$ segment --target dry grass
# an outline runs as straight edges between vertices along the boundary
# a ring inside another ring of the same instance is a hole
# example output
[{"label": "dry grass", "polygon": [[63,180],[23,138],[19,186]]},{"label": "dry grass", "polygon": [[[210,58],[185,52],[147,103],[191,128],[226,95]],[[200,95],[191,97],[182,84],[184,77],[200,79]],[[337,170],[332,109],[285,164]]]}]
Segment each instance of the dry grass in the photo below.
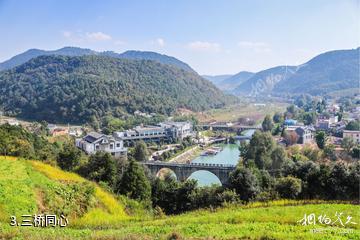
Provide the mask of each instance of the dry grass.
[{"label": "dry grass", "polygon": [[44,174],[51,179],[59,181],[70,181],[81,182],[86,181],[85,179],[74,173],[64,171],[60,169],[44,163],[37,161],[31,161],[32,166],[38,171]]}]

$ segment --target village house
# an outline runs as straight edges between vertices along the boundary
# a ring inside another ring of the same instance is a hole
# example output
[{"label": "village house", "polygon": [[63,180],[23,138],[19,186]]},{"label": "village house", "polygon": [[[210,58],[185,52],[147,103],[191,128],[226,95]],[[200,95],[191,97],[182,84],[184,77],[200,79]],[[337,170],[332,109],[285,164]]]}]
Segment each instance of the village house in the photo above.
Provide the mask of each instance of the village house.
[{"label": "village house", "polygon": [[127,152],[127,148],[124,147],[124,143],[123,139],[120,138],[114,134],[115,135],[107,135],[95,132],[91,132],[84,137],[79,139],[76,139],[76,146],[88,154],[93,154],[97,152],[98,151],[103,151],[108,152],[115,157],[117,157],[126,156]]},{"label": "village house", "polygon": [[298,144],[304,144],[311,143],[313,142],[315,129],[311,126],[288,126],[284,129],[289,132],[295,132],[298,136]]},{"label": "village house", "polygon": [[325,115],[321,114],[323,115],[319,115],[317,119],[316,128],[321,130],[325,130],[326,131],[334,127],[335,129],[338,122],[338,116],[336,115]]},{"label": "village house", "polygon": [[358,144],[360,144],[360,131],[356,130],[343,130],[343,138],[348,137],[352,139],[353,139],[354,142]]}]

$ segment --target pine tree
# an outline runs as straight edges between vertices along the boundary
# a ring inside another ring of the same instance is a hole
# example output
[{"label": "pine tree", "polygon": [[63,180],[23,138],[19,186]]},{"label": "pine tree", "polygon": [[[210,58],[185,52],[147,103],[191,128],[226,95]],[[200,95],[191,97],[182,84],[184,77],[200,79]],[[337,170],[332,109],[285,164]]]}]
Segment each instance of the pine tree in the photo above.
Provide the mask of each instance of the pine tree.
[{"label": "pine tree", "polygon": [[122,177],[116,186],[115,191],[120,194],[124,194],[133,199],[144,201],[149,201],[151,197],[151,186],[149,180],[146,178],[143,167],[138,163],[132,159],[129,162],[129,164]]}]

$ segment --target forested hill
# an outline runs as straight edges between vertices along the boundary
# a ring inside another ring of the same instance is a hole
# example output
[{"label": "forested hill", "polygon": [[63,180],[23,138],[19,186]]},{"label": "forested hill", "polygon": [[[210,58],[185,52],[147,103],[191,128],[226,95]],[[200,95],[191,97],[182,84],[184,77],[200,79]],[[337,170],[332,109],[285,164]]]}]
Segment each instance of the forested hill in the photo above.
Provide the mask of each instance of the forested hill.
[{"label": "forested hill", "polygon": [[37,120],[45,120],[49,122],[82,123],[92,121],[108,114],[119,117],[138,110],[149,113],[153,112],[165,114],[169,114],[179,107],[187,108],[196,111],[220,107],[236,100],[232,97],[225,95],[211,83],[195,73],[186,71],[175,67],[148,60],[132,60],[90,55],[88,56],[40,56],[10,70],[0,72],[0,104],[5,113],[16,115],[23,118]]},{"label": "forested hill", "polygon": [[359,64],[360,48],[356,49],[330,51],[319,55],[304,64],[297,66],[280,66],[272,68],[259,72],[237,87],[233,92],[236,94],[258,96],[270,94],[272,95],[297,94],[326,95],[336,92],[349,91],[358,92],[359,84]]},{"label": "forested hill", "polygon": [[64,47],[64,48],[53,50],[30,49],[22,53],[15,56],[10,59],[0,63],[0,70],[7,70],[20,65],[28,61],[33,58],[44,55],[53,55],[76,56],[93,55],[113,57],[114,58],[132,59],[145,60],[153,60],[165,64],[171,65],[187,71],[195,72],[189,65],[185,63],[174,57],[161,54],[155,52],[145,51],[136,51],[132,50],[122,53],[118,53],[111,51],[99,52],[89,49],[74,47]]},{"label": "forested hill", "polygon": [[111,52],[103,52],[102,55],[109,56],[114,56],[110,54],[112,53],[115,54],[115,57],[123,58],[128,59],[135,59],[142,60],[140,59],[148,60],[152,60],[157,61],[161,63],[171,65],[187,71],[195,72],[188,64],[177,59],[177,58],[154,52],[148,51],[140,51],[130,50],[123,53],[119,54],[118,54]]},{"label": "forested hill", "polygon": [[355,93],[359,93],[359,70],[360,48],[355,49],[331,51],[318,55],[306,63],[298,67],[296,73],[275,86],[274,91],[276,93],[287,92],[292,94],[305,93],[316,95],[324,95],[336,91],[341,91],[353,89]]}]

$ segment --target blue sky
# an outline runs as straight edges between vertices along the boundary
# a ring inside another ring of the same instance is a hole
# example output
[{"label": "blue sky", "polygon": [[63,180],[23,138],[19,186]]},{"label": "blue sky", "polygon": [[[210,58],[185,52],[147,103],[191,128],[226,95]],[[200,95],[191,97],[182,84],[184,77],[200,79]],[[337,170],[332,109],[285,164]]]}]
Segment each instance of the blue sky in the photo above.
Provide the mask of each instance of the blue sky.
[{"label": "blue sky", "polygon": [[327,50],[357,48],[360,44],[360,0],[299,0],[295,1],[277,0],[151,0],[122,0],[115,1],[83,0],[0,0],[0,27],[1,31],[0,44],[0,62],[31,48],[37,48],[49,50],[69,46],[83,47],[101,51],[108,50],[122,52],[129,49],[154,51],[173,56],[188,63],[201,74],[221,74],[234,73],[245,70],[256,71],[282,64],[292,65],[304,63],[312,57]]}]

